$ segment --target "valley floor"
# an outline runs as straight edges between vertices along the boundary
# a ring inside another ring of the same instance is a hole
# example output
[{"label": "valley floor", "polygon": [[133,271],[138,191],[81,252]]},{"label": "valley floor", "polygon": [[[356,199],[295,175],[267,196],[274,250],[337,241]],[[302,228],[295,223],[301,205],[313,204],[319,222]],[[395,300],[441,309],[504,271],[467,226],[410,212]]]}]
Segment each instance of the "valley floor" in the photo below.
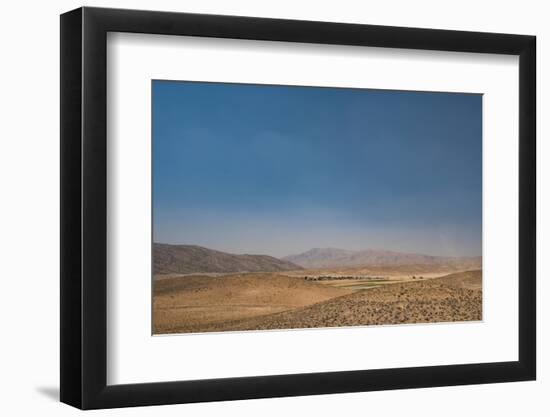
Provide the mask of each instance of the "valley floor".
[{"label": "valley floor", "polygon": [[174,277],[167,279],[156,279],[154,283],[153,316],[155,334],[310,328],[415,323],[430,323],[460,321],[478,321],[482,319],[482,275],[480,270],[454,273],[427,279],[387,280],[376,282],[361,280],[360,285],[341,285],[343,281],[309,281],[302,277],[268,273],[239,274],[219,277],[199,276]]}]

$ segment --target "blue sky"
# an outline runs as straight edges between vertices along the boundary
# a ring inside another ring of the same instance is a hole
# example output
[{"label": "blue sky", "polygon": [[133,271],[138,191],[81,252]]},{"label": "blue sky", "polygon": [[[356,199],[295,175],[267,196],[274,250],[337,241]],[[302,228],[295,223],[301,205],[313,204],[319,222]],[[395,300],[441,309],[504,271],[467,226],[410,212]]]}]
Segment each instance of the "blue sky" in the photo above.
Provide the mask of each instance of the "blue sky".
[{"label": "blue sky", "polygon": [[153,229],[155,242],[194,244],[236,253],[262,253],[279,256],[302,252],[314,247],[338,247],[348,249],[380,248],[443,255],[481,255],[482,180],[482,95],[329,88],[273,86],[215,83],[153,81]]}]

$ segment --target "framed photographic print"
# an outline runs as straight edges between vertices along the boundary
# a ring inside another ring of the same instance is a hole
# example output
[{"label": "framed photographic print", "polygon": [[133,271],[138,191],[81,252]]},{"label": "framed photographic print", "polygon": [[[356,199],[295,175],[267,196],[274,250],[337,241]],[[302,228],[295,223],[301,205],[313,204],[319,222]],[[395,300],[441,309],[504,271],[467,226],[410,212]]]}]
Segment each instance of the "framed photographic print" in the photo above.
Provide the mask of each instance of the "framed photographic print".
[{"label": "framed photographic print", "polygon": [[85,409],[533,380],[536,374],[536,342],[535,37],[529,36],[226,16],[93,8],[82,8],[61,15],[61,401]]}]

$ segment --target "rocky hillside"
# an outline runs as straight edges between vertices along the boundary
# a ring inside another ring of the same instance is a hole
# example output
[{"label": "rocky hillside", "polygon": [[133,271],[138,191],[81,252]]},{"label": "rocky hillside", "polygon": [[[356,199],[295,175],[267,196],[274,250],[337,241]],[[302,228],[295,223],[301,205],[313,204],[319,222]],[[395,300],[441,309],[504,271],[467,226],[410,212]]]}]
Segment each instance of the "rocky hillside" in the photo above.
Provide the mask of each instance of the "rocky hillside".
[{"label": "rocky hillside", "polygon": [[359,251],[354,251],[331,248],[315,248],[300,254],[288,256],[283,259],[306,268],[346,267],[359,266],[387,266],[410,265],[430,265],[451,264],[458,263],[466,265],[473,269],[480,268],[481,264],[481,257],[448,257],[396,252],[392,251],[371,249]]},{"label": "rocky hillside", "polygon": [[272,272],[294,270],[302,269],[301,267],[288,261],[282,260],[266,255],[240,255],[232,254],[192,245],[175,245],[155,243],[153,249],[153,256],[154,274],[161,274],[176,273],[185,274],[201,272],[206,273],[256,272]]}]

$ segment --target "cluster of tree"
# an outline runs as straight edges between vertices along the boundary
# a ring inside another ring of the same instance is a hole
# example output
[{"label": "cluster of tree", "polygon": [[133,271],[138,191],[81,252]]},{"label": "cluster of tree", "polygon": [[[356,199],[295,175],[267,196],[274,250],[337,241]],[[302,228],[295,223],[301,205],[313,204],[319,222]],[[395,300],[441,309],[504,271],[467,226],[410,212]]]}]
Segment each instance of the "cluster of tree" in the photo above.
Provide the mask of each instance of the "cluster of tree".
[{"label": "cluster of tree", "polygon": [[305,275],[304,280],[309,281],[315,281],[336,280],[384,280],[387,278],[383,277],[358,276],[306,276]]}]

